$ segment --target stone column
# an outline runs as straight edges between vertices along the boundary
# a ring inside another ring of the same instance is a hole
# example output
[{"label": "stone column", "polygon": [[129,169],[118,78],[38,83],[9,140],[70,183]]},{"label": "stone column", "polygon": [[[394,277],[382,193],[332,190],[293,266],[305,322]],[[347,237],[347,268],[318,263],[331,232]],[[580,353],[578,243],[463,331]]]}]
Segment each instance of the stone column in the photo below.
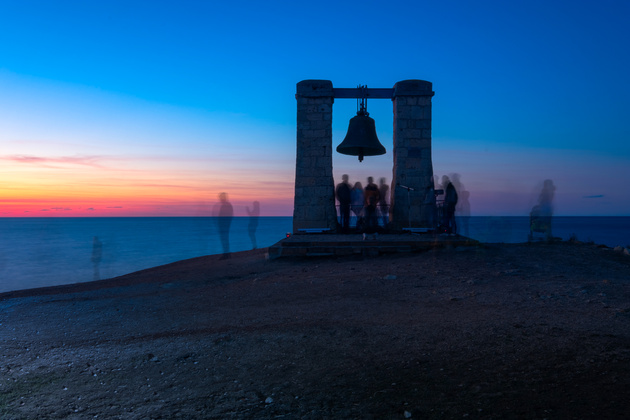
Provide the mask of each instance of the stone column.
[{"label": "stone column", "polygon": [[297,139],[293,232],[298,233],[299,229],[318,228],[336,230],[337,224],[332,167],[332,121],[333,89],[332,82],[327,80],[305,80],[298,83],[296,91],[297,107]]},{"label": "stone column", "polygon": [[[433,173],[431,147],[431,99],[434,94],[432,90],[432,83],[420,80],[406,80],[395,83],[393,96],[394,120],[393,153],[393,179],[391,189],[391,208],[390,213],[391,227],[395,230],[401,230],[406,227],[419,228],[434,228],[436,223],[435,216],[435,198],[433,190]],[[403,186],[414,188],[409,192]]]}]

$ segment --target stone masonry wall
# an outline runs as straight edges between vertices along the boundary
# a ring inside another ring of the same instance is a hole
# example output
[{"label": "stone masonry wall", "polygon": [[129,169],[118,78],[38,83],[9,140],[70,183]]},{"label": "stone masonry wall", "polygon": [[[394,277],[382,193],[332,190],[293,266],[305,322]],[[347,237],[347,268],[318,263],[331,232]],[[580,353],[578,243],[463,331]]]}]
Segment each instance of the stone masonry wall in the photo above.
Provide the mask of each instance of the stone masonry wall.
[{"label": "stone masonry wall", "polygon": [[298,83],[296,91],[297,109],[297,139],[293,232],[298,233],[299,229],[320,228],[336,230],[337,221],[334,192],[334,183],[332,171],[332,121],[333,89],[331,81],[323,80],[305,80]]},{"label": "stone masonry wall", "polygon": [[[393,173],[391,191],[391,207],[390,214],[391,228],[397,231],[407,227],[418,228],[435,228],[435,197],[433,193],[433,172],[431,148],[431,99],[434,93],[432,89],[432,83],[420,80],[407,80],[396,83],[394,87],[393,108],[394,106]],[[415,189],[408,194],[407,190],[399,185],[404,185]]]}]

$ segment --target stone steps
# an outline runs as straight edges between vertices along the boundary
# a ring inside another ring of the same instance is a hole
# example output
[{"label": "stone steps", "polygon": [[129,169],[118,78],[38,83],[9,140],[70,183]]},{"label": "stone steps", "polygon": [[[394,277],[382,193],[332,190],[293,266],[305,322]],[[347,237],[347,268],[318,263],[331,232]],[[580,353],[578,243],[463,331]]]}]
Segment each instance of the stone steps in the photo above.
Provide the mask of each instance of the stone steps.
[{"label": "stone steps", "polygon": [[431,234],[394,234],[380,235],[378,239],[363,240],[361,235],[312,234],[296,235],[284,239],[269,247],[269,258],[274,259],[282,257],[313,257],[358,255],[373,256],[390,253],[404,253],[425,251],[436,248],[479,245],[477,241],[461,236],[443,236]]}]

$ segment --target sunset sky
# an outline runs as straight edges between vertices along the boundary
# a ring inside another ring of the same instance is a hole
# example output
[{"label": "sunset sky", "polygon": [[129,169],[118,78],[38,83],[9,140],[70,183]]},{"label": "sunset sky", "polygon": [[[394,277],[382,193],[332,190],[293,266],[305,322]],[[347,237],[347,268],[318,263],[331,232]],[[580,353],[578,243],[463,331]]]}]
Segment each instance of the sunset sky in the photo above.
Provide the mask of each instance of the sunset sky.
[{"label": "sunset sky", "polygon": [[[310,3],[291,1],[8,1],[0,3],[0,216],[208,216],[220,192],[227,192],[238,216],[245,216],[245,206],[260,200],[262,216],[292,216],[296,133],[295,84],[304,79],[330,79],[335,87],[391,88],[398,80],[421,79],[433,82],[433,164],[436,175],[459,173],[470,198],[472,215],[528,215],[545,178],[556,184],[555,210],[558,215],[630,215],[630,24],[630,1],[571,1],[322,1]],[[392,101],[370,100],[367,107],[388,154],[358,162],[354,157],[334,154],[335,181],[348,172],[352,183],[370,176],[392,178]],[[356,101],[337,98],[333,111],[333,147],[342,142],[350,118],[356,114]]]}]

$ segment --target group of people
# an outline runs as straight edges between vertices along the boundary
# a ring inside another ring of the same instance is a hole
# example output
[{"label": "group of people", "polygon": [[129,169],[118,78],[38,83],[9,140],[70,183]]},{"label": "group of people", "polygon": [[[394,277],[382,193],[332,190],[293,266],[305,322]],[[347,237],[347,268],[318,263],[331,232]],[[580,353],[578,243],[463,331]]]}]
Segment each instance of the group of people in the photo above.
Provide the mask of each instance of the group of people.
[{"label": "group of people", "polygon": [[339,223],[343,233],[349,232],[350,226],[351,212],[354,214],[357,221],[356,225],[357,229],[363,232],[365,239],[367,235],[373,235],[375,239],[379,226],[379,215],[382,222],[383,226],[387,226],[389,219],[389,185],[387,185],[385,178],[380,178],[379,185],[375,185],[373,177],[367,177],[367,184],[364,188],[360,182],[356,182],[351,188],[348,174],[342,175],[342,182],[337,185],[335,190],[335,194],[339,203],[340,215]]},{"label": "group of people", "polygon": [[[378,186],[374,182],[373,177],[367,177],[367,184],[364,188],[360,182],[356,182],[351,187],[348,174],[343,174],[341,183],[336,186],[335,193],[339,206],[339,223],[341,231],[345,233],[349,232],[352,213],[356,219],[356,229],[364,234],[364,238],[368,235],[376,236],[380,224],[386,228],[389,223],[389,186],[386,182],[386,178],[380,178]],[[441,183],[435,182],[436,199],[440,207],[440,212],[437,222],[439,228],[443,233],[452,234],[457,234],[457,224],[455,218],[455,211],[459,201],[459,195],[455,184],[460,184],[458,174],[452,174],[455,179],[451,180],[448,176],[442,176]],[[465,200],[467,204],[467,194]]]}]

